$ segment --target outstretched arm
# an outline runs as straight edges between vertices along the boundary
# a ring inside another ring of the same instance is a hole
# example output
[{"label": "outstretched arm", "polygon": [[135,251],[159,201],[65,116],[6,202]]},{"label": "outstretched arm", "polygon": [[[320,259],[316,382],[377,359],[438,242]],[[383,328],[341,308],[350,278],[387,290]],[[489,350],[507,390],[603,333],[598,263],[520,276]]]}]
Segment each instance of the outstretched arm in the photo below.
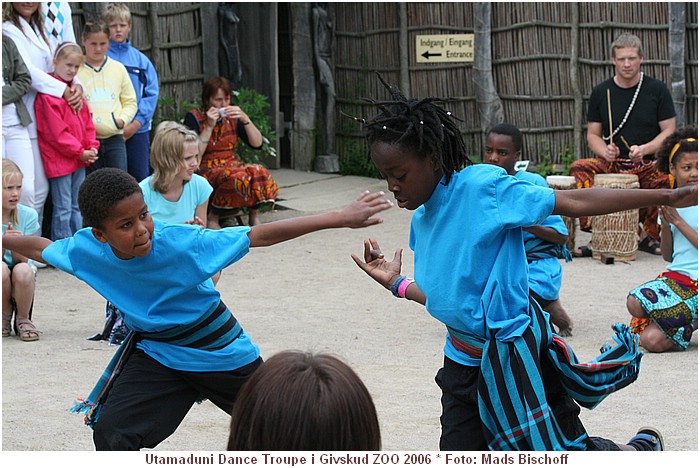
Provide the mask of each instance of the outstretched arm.
[{"label": "outstretched arm", "polygon": [[345,227],[350,228],[363,228],[381,223],[384,219],[378,218],[373,218],[374,215],[393,206],[393,202],[383,199],[384,192],[370,193],[365,191],[351,204],[338,211],[289,219],[253,226],[248,234],[251,247],[269,246],[302,236],[320,230]]},{"label": "outstretched arm", "polygon": [[[393,260],[389,262],[385,259],[376,239],[371,238],[364,241],[364,262],[354,254],[351,255],[356,264],[371,277],[385,288],[390,290],[395,281],[401,276],[402,252],[401,248],[396,250]],[[412,300],[425,306],[426,300],[426,296],[415,282],[408,286],[405,292],[406,299]]]},{"label": "outstretched arm", "polygon": [[683,207],[694,206],[698,204],[698,189],[696,185],[673,189],[616,189],[596,188],[581,190],[555,190],[555,205],[553,213],[573,217],[592,216],[652,206],[666,205],[678,208]]},{"label": "outstretched arm", "polygon": [[3,254],[5,249],[6,249],[23,256],[43,263],[48,263],[42,258],[42,253],[45,248],[52,244],[51,240],[42,237],[34,236],[26,236],[22,235],[18,236],[12,235],[3,235],[2,242]]}]

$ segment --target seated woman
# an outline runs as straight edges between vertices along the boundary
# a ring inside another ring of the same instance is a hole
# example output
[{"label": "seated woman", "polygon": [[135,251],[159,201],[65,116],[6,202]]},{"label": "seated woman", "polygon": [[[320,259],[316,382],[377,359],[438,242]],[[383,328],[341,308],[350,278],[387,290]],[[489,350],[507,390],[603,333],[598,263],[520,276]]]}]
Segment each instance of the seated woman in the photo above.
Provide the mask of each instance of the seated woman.
[{"label": "seated woman", "polygon": [[259,204],[276,200],[279,193],[279,188],[266,168],[258,164],[246,164],[237,157],[236,150],[239,139],[253,148],[261,148],[263,141],[262,134],[246,114],[240,107],[231,105],[232,90],[228,80],[222,77],[213,77],[205,83],[202,94],[203,107],[187,113],[184,120],[185,125],[200,135],[199,151],[201,158],[199,169],[200,175],[207,179],[214,189],[210,205],[211,211],[208,217],[207,228],[220,229],[220,217],[240,208],[247,207],[249,212],[249,222],[251,226],[259,224]]}]

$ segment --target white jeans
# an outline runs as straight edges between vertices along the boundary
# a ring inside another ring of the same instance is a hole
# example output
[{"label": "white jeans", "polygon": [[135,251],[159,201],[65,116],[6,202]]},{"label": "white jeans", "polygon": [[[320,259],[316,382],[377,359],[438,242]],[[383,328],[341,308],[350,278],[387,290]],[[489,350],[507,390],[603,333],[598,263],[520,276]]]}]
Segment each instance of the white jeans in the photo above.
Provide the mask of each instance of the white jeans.
[{"label": "white jeans", "polygon": [[22,192],[20,203],[35,209],[39,216],[39,224],[41,225],[43,217],[43,210],[49,191],[49,183],[44,171],[39,149],[37,138],[30,138],[27,128],[20,125],[2,126],[2,158],[11,160],[17,164],[23,174]]}]

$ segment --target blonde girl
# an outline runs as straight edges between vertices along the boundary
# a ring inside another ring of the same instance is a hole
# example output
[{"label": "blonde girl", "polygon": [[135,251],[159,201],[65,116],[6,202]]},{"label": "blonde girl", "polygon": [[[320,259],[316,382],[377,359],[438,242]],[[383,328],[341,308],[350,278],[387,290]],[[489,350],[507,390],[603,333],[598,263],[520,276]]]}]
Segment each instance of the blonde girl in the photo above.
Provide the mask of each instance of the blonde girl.
[{"label": "blonde girl", "polygon": [[[3,249],[2,278],[2,337],[9,337],[13,328],[17,336],[23,341],[35,341],[39,339],[39,332],[31,320],[31,314],[35,289],[35,271],[29,260],[20,254]],[[38,216],[36,211],[32,208],[19,204],[22,190],[23,175],[17,164],[7,159],[2,159],[2,180],[3,184],[2,203],[2,223],[3,237],[13,236],[34,235],[39,229]],[[11,325],[14,315],[14,326]]]},{"label": "blonde girl", "polygon": [[[51,239],[56,240],[69,237],[82,227],[82,218],[78,205],[78,190],[86,175],[86,168],[96,162],[99,146],[90,110],[84,99],[81,111],[75,113],[64,99],[55,97],[49,94],[38,93],[35,104],[39,145],[44,168],[50,187],[53,206],[51,222]],[[84,60],[82,49],[75,42],[64,42],[59,45],[54,56],[54,70],[50,75],[71,87]]]}]

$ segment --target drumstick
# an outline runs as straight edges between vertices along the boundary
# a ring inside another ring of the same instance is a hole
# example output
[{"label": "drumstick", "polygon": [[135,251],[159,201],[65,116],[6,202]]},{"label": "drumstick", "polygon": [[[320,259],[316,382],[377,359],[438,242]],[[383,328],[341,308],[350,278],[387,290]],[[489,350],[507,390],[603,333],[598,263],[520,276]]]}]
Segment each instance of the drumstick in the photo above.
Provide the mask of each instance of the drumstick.
[{"label": "drumstick", "polygon": [[608,117],[609,116],[610,138],[610,142],[612,145],[613,141],[613,124],[612,120],[611,101],[611,93],[609,87],[607,90]]},{"label": "drumstick", "polygon": [[626,141],[625,137],[621,135],[621,137],[620,137],[622,141],[628,150],[631,150],[629,143]]}]

